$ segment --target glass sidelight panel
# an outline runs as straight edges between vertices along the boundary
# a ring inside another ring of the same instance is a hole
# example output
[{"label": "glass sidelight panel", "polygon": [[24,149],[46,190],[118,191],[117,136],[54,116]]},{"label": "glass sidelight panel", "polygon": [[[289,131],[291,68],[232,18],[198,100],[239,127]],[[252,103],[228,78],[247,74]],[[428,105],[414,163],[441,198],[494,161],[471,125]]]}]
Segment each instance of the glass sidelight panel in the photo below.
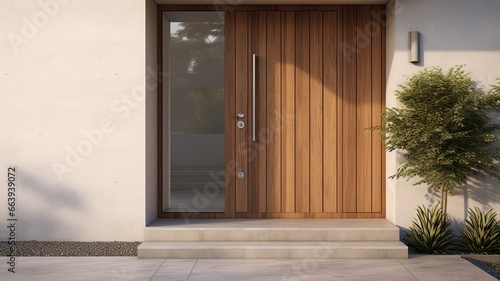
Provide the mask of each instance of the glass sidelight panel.
[{"label": "glass sidelight panel", "polygon": [[163,109],[164,169],[163,210],[167,212],[224,212],[224,147],[225,134],[224,77],[224,14],[217,12],[165,12],[163,16],[163,70],[169,74],[164,82],[163,97]]}]

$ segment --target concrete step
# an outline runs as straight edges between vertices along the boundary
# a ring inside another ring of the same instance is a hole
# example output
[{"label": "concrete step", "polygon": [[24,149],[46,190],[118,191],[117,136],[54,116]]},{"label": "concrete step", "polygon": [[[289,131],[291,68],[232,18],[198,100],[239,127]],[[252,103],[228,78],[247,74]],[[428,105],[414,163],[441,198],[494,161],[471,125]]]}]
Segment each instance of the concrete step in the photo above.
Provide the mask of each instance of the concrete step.
[{"label": "concrete step", "polygon": [[144,241],[138,248],[138,258],[203,259],[223,258],[228,259],[243,259],[247,258],[264,259],[319,259],[348,258],[371,259],[394,258],[408,258],[408,252],[407,247],[399,241],[399,228],[384,219],[185,219],[167,219],[155,221],[145,228]]},{"label": "concrete step", "polygon": [[399,241],[399,230],[395,225],[384,219],[276,219],[254,220],[250,219],[240,220],[228,219],[210,220],[194,219],[186,220],[180,219],[178,220],[157,220],[145,228],[144,241],[149,242],[166,242],[173,241],[186,242],[191,241],[195,242],[204,241]]},{"label": "concrete step", "polygon": [[138,258],[147,259],[402,259],[408,257],[408,251],[406,246],[402,243],[398,241],[389,242],[387,241],[341,241],[343,242],[299,241],[229,241],[205,242],[144,242],[138,248]]}]

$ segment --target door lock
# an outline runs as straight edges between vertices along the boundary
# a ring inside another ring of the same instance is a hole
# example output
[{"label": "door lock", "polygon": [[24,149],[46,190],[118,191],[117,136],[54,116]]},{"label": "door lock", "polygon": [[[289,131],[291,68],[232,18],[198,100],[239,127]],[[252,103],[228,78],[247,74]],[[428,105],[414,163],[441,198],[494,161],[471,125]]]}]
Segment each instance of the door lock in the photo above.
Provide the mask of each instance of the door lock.
[{"label": "door lock", "polygon": [[237,175],[239,179],[243,179],[245,177],[245,173],[241,171],[240,172],[239,171]]},{"label": "door lock", "polygon": [[237,122],[237,126],[239,129],[243,129],[245,126],[245,122],[240,120],[240,121]]}]

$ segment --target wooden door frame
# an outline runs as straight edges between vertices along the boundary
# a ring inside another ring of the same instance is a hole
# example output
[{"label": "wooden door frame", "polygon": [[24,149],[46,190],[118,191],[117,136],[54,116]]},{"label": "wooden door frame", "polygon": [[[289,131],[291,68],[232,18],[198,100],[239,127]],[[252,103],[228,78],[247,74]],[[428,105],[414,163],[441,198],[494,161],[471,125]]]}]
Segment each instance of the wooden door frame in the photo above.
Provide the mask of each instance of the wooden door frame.
[{"label": "wooden door frame", "polygon": [[[235,61],[235,46],[234,15],[235,11],[337,11],[339,15],[339,36],[343,39],[344,25],[344,14],[351,9],[357,9],[355,5],[246,5],[232,6],[224,5],[220,6],[214,5],[158,5],[158,65],[159,69],[158,76],[158,132],[157,136],[158,142],[158,188],[157,192],[158,206],[158,218],[385,218],[386,213],[385,182],[385,153],[382,153],[382,209],[380,213],[235,213],[235,193],[236,167],[233,162],[236,155],[235,143],[236,129],[234,125],[236,121],[235,90],[235,82],[236,76],[234,71]],[[226,15],[225,22],[225,86],[226,116],[225,125],[226,129],[225,136],[226,181],[225,186],[225,212],[201,212],[183,213],[163,212],[162,208],[163,188],[163,150],[162,93],[162,75],[163,71],[162,56],[162,14],[166,11],[224,11]],[[382,70],[381,92],[385,93],[385,26],[381,22],[382,42],[381,58]],[[338,73],[338,81],[340,89],[345,86],[344,83],[348,75],[343,75],[344,69],[341,62]],[[385,94],[383,94],[382,106],[385,106]],[[338,53],[339,58],[343,55],[340,47]]]}]

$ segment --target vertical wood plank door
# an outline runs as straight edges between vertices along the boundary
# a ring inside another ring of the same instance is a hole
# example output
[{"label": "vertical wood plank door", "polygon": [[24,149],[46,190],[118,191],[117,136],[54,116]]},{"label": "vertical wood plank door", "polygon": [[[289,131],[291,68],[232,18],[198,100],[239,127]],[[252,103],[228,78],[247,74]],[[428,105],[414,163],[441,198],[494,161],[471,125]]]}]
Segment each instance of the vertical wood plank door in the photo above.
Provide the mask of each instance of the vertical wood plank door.
[{"label": "vertical wood plank door", "polygon": [[241,128],[235,126],[234,155],[235,168],[234,191],[230,202],[234,202],[233,217],[278,218],[333,218],[349,217],[378,218],[385,217],[385,194],[383,145],[378,134],[366,129],[381,124],[381,111],[384,104],[384,30],[381,16],[383,6],[340,6],[334,9],[276,9],[264,11],[252,11],[238,10],[226,14],[226,23],[234,25],[230,29],[234,34],[234,46],[227,57],[235,61],[226,62],[234,73],[234,84],[230,84],[234,97],[234,113],[238,118],[229,118],[233,121],[243,121],[246,125]]}]

